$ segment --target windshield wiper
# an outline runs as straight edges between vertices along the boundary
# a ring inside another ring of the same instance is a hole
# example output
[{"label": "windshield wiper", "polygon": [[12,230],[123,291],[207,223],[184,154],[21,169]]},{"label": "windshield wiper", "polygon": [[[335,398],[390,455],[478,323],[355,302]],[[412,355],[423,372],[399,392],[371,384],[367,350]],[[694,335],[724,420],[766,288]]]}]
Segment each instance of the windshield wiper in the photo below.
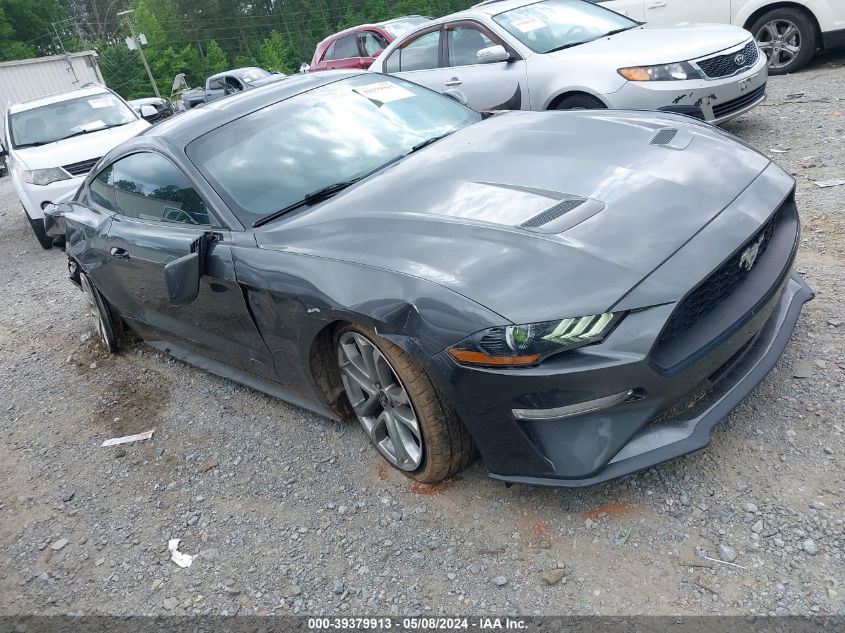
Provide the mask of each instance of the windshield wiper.
[{"label": "windshield wiper", "polygon": [[36,142],[26,143],[20,144],[15,146],[16,149],[21,149],[25,148],[42,146],[54,141],[38,141]]},{"label": "windshield wiper", "polygon": [[130,123],[130,122],[123,123],[113,124],[105,126],[92,129],[84,129],[53,141],[50,141],[51,143],[56,142],[86,134],[92,133],[126,125]]},{"label": "windshield wiper", "polygon": [[346,188],[361,180],[364,176],[347,181],[334,183],[317,190],[306,195],[302,199],[258,220],[253,223],[253,228],[257,228],[274,220],[288,213],[304,206],[308,206],[331,197]]},{"label": "windshield wiper", "polygon": [[440,140],[453,133],[454,132],[448,132],[443,134],[432,137],[413,146],[408,153],[410,154],[418,151]]}]

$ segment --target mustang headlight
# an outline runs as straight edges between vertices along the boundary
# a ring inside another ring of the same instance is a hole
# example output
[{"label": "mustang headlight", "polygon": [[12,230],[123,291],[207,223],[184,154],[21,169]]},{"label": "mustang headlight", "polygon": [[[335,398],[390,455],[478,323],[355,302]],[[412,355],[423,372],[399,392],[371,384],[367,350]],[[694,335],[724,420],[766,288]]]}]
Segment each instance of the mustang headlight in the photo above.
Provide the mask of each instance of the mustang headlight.
[{"label": "mustang headlight", "polygon": [[72,177],[61,168],[46,168],[48,169],[24,170],[21,171],[21,177],[25,182],[37,185],[47,185],[58,181],[70,179]]},{"label": "mustang headlight", "polygon": [[458,361],[465,364],[495,366],[520,366],[533,365],[554,354],[601,341],[622,318],[623,313],[604,313],[599,314],[538,323],[494,327],[473,334],[448,350],[449,354]]},{"label": "mustang headlight", "polygon": [[652,66],[632,67],[618,69],[618,73],[623,77],[631,81],[668,81],[694,79],[701,79],[701,74],[687,62],[680,62],[669,64]]}]

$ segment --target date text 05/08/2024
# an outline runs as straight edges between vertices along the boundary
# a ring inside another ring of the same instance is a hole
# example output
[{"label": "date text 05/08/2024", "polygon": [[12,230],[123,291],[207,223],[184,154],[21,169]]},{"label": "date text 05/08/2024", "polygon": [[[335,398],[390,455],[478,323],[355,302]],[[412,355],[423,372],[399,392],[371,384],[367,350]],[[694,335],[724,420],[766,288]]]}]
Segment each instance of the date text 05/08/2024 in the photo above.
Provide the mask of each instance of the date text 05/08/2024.
[{"label": "date text 05/08/2024", "polygon": [[454,630],[523,630],[528,626],[523,620],[509,617],[504,618],[488,617],[475,618],[459,617],[411,617],[401,618],[375,617],[308,618],[308,628],[312,630],[343,630],[352,631],[385,630],[411,631]]}]

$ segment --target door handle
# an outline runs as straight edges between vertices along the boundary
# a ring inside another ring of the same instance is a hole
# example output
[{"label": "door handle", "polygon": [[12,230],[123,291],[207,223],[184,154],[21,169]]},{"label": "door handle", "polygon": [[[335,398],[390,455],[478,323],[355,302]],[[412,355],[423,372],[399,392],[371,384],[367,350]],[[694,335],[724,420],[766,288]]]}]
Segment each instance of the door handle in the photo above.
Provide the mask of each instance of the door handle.
[{"label": "door handle", "polygon": [[130,256],[128,252],[124,249],[116,247],[110,248],[110,254],[114,257],[118,259],[129,260]]},{"label": "door handle", "polygon": [[445,82],[444,83],[445,86],[454,87],[454,86],[458,86],[462,84],[462,81],[456,77],[454,77],[449,80]]},{"label": "door handle", "polygon": [[659,0],[655,2],[653,2],[646,7],[649,9],[653,9],[666,7],[668,3],[664,0]]}]

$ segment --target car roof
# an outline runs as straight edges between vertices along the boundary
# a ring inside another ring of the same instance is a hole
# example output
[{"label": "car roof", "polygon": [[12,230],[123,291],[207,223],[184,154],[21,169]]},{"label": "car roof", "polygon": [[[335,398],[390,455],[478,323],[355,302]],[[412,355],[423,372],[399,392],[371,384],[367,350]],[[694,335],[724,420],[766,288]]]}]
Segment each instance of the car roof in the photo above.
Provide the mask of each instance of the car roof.
[{"label": "car roof", "polygon": [[103,85],[98,84],[56,94],[50,96],[40,97],[14,104],[9,109],[9,113],[15,113],[32,109],[43,106],[57,103],[81,97],[103,94],[112,94],[110,90]]},{"label": "car roof", "polygon": [[508,10],[536,3],[542,0],[486,0],[470,8],[467,12],[483,13],[489,15],[495,15]]},{"label": "car roof", "polygon": [[318,46],[342,36],[373,28],[380,28],[393,23],[409,19],[419,18],[429,21],[432,19],[421,15],[406,15],[383,21],[362,24],[347,28],[332,34],[321,40]]},{"label": "car roof", "polygon": [[243,67],[239,68],[228,70],[214,74],[208,77],[208,79],[212,79],[229,75],[230,76],[238,76],[249,70],[257,70],[267,72],[262,69],[258,67]]},{"label": "car roof", "polygon": [[143,143],[145,140],[158,139],[184,146],[203,135],[233,120],[307,91],[353,76],[364,74],[375,74],[364,71],[325,71],[318,73],[309,73],[290,76],[278,81],[214,101],[158,123],[144,131],[131,142]]}]

